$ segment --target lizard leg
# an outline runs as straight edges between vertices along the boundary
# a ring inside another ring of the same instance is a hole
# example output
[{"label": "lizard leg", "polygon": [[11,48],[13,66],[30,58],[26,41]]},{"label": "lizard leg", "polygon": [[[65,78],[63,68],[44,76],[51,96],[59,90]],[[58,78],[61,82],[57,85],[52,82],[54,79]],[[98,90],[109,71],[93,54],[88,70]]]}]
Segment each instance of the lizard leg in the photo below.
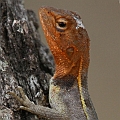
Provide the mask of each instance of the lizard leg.
[{"label": "lizard leg", "polygon": [[23,87],[18,86],[18,88],[17,88],[19,91],[21,95],[21,98],[18,96],[13,92],[9,92],[10,96],[11,95],[23,105],[22,107],[21,105],[19,109],[22,109],[32,113],[40,117],[48,118],[50,120],[59,120],[57,119],[62,120],[69,120],[67,116],[59,113],[59,112],[53,109],[39,105],[35,105],[32,101],[31,102],[25,94],[22,88]]},{"label": "lizard leg", "polygon": [[[20,92],[21,96],[21,99],[20,97],[15,94],[17,93],[11,92],[8,93],[11,95],[23,105],[27,107],[30,107],[32,105],[36,105],[32,102],[31,102],[25,94],[22,88],[23,87],[18,86],[17,90]],[[24,108],[22,107],[24,106],[20,107],[20,109]]]}]

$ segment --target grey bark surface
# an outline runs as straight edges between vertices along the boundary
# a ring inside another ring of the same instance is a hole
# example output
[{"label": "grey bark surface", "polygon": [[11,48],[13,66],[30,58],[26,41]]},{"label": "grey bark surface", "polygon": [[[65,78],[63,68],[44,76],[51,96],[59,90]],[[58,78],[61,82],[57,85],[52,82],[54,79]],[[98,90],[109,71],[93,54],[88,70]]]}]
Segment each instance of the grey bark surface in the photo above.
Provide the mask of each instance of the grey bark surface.
[{"label": "grey bark surface", "polygon": [[[13,91],[17,94],[19,95],[19,91],[18,93],[17,88],[18,85],[22,87],[30,100],[35,102],[35,104],[40,104],[45,106],[49,106],[48,97],[49,80],[54,70],[54,64],[53,59],[47,47],[41,43],[40,36],[38,32],[39,25],[35,15],[33,11],[24,9],[24,1],[22,0],[0,0],[0,120],[38,120],[38,118],[34,115],[25,111],[21,110],[17,110],[19,107],[20,103],[17,102],[13,97],[8,94],[8,92]],[[41,118],[40,118],[40,120],[45,120]]]}]

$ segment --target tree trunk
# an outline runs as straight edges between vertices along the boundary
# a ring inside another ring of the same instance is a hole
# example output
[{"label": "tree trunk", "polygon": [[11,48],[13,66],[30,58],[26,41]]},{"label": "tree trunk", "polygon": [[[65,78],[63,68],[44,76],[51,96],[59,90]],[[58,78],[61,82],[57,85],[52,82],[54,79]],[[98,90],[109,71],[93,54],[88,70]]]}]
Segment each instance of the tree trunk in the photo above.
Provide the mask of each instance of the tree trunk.
[{"label": "tree trunk", "polygon": [[[53,73],[54,69],[54,64],[53,59],[49,52],[49,50],[46,46],[41,43],[40,36],[38,33],[38,23],[35,15],[33,11],[29,10],[25,10],[23,0],[0,0],[0,120],[38,120],[38,118],[34,115],[25,111],[21,110],[17,110],[19,107],[20,103],[19,103],[12,97],[8,94],[6,94],[10,91],[14,91],[17,95],[18,94],[20,93],[16,89],[18,85],[22,87],[27,95],[32,102],[33,100],[36,104],[40,104],[45,106],[49,106],[48,97],[48,91],[49,85],[48,83],[50,78]],[[40,120],[45,120],[41,118]]]}]

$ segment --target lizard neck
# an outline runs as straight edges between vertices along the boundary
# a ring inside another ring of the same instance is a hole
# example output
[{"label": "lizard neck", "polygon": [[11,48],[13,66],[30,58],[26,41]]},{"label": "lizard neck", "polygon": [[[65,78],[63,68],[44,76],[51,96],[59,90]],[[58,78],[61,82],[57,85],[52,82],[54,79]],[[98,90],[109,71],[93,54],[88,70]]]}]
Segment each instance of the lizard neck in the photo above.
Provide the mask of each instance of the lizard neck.
[{"label": "lizard neck", "polygon": [[56,65],[55,68],[55,73],[53,77],[54,78],[63,78],[65,76],[72,76],[78,78],[76,77],[80,77],[80,70],[81,72],[80,67],[80,61],[78,61],[75,63],[71,61],[67,60],[66,60],[63,58],[61,58],[60,61],[58,61],[59,59],[56,60],[56,58],[55,58],[55,62],[58,62],[54,65]]},{"label": "lizard neck", "polygon": [[[84,52],[78,51],[78,49],[77,48],[73,46],[68,46],[70,47],[65,48],[65,50],[61,49],[60,48],[57,44],[57,43],[53,41],[51,43],[51,40],[48,40],[48,44],[51,44],[49,45],[54,58],[55,64],[55,73],[53,77],[54,79],[57,78],[61,78],[65,76],[69,76],[69,75],[74,77],[81,78],[81,73],[83,72],[87,73],[89,64],[89,54],[88,50],[89,48]],[[79,82],[80,84],[80,81]]]},{"label": "lizard neck", "polygon": [[[50,87],[53,89],[50,95],[53,96],[52,98],[53,102],[52,100],[53,104],[55,101],[53,99],[60,98],[56,101],[63,100],[59,103],[65,104],[62,106],[68,106],[63,109],[63,111],[66,110],[69,115],[70,113],[70,120],[74,120],[75,119],[79,116],[82,120],[98,120],[97,115],[95,111],[94,107],[90,98],[89,91],[88,93],[87,77],[87,73],[83,72],[82,74],[81,72],[81,77],[75,77],[70,75],[64,76],[61,78],[52,78],[52,86],[54,86],[55,87]],[[62,112],[60,108],[61,106],[60,106],[56,109],[59,109],[61,113]],[[57,97],[55,96],[56,92],[59,97]],[[80,81],[79,83],[78,85],[78,81]],[[78,80],[79,79],[81,80]],[[75,114],[72,114],[73,113]]]},{"label": "lizard neck", "polygon": [[[72,97],[69,99],[73,99],[73,101],[80,101],[77,104],[77,106],[79,106],[81,110],[79,111],[75,110],[74,113],[74,114],[78,112],[79,112],[79,114],[83,116],[83,119],[88,120],[96,120],[98,119],[92,102],[88,91],[87,78],[88,69],[84,68],[84,62],[82,58],[75,64],[78,64],[73,67],[74,68],[71,68],[67,74],[63,76],[56,76],[58,75],[58,71],[57,70],[55,74],[54,75],[53,80],[56,84],[56,85],[60,87],[61,89],[71,91],[72,89],[72,92],[67,93]],[[73,93],[77,94],[79,97],[80,98],[76,98],[76,96],[70,94],[74,94]],[[74,89],[75,85],[77,88],[78,89]],[[71,108],[73,106],[67,106]],[[59,70],[59,65],[57,69]],[[70,103],[73,104],[74,104],[74,103]],[[69,101],[71,102],[71,100]],[[65,100],[64,102],[66,102]]]}]

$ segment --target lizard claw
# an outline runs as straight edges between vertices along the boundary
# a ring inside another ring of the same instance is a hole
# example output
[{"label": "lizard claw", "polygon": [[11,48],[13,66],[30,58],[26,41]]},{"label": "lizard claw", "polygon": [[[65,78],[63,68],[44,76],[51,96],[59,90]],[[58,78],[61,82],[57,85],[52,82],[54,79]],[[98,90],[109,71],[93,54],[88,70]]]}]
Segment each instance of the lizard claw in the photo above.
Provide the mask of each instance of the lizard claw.
[{"label": "lizard claw", "polygon": [[21,99],[19,95],[18,97],[15,92],[11,92],[7,93],[9,94],[15,98],[17,100],[23,105],[25,105],[23,106],[20,106],[20,109],[24,109],[24,106],[26,107],[29,107],[35,103],[31,102],[25,94],[22,88],[23,87],[18,86],[17,90],[20,92],[21,96]]},{"label": "lizard claw", "polygon": [[17,89],[20,93],[23,100],[26,100],[26,97],[28,99],[23,90],[21,86],[18,86]]}]

